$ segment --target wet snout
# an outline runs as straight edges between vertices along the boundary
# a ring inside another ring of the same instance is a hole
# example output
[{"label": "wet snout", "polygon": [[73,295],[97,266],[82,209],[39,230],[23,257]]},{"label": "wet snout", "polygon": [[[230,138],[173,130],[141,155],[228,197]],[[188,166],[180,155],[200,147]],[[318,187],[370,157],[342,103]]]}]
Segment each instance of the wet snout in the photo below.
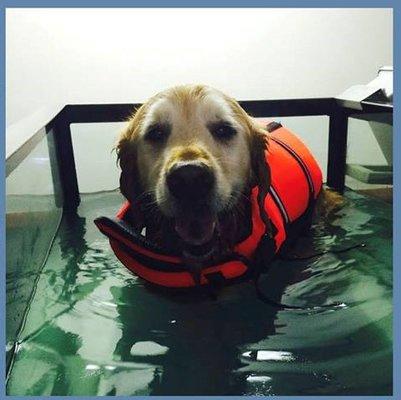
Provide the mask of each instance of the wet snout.
[{"label": "wet snout", "polygon": [[215,208],[217,185],[215,172],[210,161],[208,153],[204,150],[196,146],[177,149],[172,152],[172,157],[168,166],[165,177],[165,182],[168,193],[169,203],[173,205],[173,215],[175,223],[175,229],[178,234],[186,243],[197,246],[209,242],[213,237],[217,221],[217,217]]},{"label": "wet snout", "polygon": [[166,177],[166,181],[169,191],[176,201],[183,203],[189,203],[193,206],[205,203],[210,197],[215,185],[215,177],[212,169],[204,162],[197,160],[192,160],[188,161],[180,161],[175,163],[170,169]]}]

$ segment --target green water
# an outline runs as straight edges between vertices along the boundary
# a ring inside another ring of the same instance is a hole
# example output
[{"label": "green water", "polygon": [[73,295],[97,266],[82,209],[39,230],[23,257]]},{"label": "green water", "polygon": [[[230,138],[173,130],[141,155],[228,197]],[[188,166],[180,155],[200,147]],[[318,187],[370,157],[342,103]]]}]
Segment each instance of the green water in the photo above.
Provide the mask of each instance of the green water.
[{"label": "green water", "polygon": [[83,196],[79,217],[63,220],[46,263],[41,273],[19,337],[7,383],[8,395],[233,395],[392,394],[392,221],[391,206],[348,191],[346,204],[329,221],[313,225],[312,238],[304,238],[299,249],[305,253],[366,242],[367,246],[339,254],[327,254],[319,258],[300,262],[276,261],[270,274],[262,277],[262,288],[274,298],[287,303],[310,306],[341,302],[339,306],[311,311],[285,310],[279,312],[257,299],[253,285],[246,282],[225,288],[215,301],[201,294],[166,293],[149,287],[123,267],[111,252],[107,239],[99,233],[92,221],[97,215],[113,215],[123,200],[116,192]]}]

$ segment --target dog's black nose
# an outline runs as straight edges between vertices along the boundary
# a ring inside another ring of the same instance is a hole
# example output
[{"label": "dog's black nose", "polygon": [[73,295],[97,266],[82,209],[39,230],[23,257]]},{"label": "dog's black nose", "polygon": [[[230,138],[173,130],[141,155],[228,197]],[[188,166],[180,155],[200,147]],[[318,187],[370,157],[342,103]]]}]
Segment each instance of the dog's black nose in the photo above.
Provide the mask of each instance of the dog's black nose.
[{"label": "dog's black nose", "polygon": [[169,171],[166,178],[168,188],[171,194],[179,200],[195,200],[200,201],[205,200],[205,198],[213,189],[215,182],[215,177],[211,168],[201,162],[189,161],[191,162],[179,162],[172,166]]}]

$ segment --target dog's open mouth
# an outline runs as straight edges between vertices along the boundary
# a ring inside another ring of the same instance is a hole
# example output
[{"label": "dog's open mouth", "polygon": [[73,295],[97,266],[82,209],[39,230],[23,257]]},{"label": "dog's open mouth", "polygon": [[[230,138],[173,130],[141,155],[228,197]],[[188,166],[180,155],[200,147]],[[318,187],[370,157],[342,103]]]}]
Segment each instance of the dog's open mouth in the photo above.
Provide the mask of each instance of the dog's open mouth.
[{"label": "dog's open mouth", "polygon": [[183,240],[185,247],[185,251],[194,256],[202,257],[209,254],[213,251],[215,243],[217,226],[217,215],[209,210],[199,210],[196,212],[185,212],[176,217],[174,222],[175,226],[175,230],[179,237]]}]

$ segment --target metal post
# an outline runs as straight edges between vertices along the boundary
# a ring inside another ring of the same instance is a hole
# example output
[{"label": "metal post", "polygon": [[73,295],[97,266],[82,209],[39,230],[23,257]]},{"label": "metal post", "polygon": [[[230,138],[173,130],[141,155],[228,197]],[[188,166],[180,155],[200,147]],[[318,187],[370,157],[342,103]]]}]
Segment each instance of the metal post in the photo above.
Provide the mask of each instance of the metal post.
[{"label": "metal post", "polygon": [[347,144],[348,122],[348,113],[341,109],[337,109],[330,115],[329,130],[328,161],[327,176],[327,185],[332,188],[341,193],[344,191],[345,184],[346,162]]},{"label": "metal post", "polygon": [[[58,170],[52,172],[53,178],[53,182],[56,175],[58,179],[60,186],[64,213],[75,213],[80,203],[80,198],[73,150],[70,125],[65,115],[62,111],[56,118],[50,132],[47,134],[52,134],[51,142],[55,157],[52,157],[52,169],[54,168]],[[54,186],[57,193],[57,185]],[[56,198],[61,196],[56,194]]]}]

